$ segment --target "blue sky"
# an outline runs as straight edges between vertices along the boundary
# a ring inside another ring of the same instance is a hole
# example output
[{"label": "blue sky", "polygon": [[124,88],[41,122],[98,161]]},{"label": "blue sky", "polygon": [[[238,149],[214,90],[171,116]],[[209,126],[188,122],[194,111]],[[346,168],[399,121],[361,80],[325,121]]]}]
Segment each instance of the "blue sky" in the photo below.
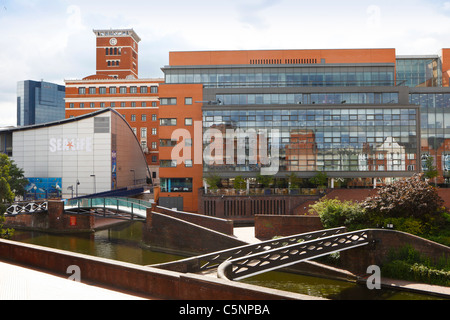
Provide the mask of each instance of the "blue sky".
[{"label": "blue sky", "polygon": [[450,47],[450,1],[429,0],[363,1],[243,0],[190,0],[139,1],[133,0],[77,0],[0,0],[0,93],[0,126],[16,125],[16,89],[18,81],[30,79],[54,82],[64,85],[64,79],[82,78],[95,72],[95,37],[91,30],[109,28],[133,28],[142,39],[140,46],[140,77],[145,78],[163,77],[160,68],[168,63],[169,51],[198,50],[294,49],[347,48],[396,48],[398,55],[439,54],[441,48]]}]

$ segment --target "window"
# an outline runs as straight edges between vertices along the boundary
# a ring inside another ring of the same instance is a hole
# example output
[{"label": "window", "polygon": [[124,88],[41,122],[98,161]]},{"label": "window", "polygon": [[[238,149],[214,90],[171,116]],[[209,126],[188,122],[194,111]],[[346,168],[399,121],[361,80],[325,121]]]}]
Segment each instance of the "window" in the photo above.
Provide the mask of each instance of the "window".
[{"label": "window", "polygon": [[70,103],[69,106],[69,108],[74,108],[74,103]]},{"label": "window", "polygon": [[163,147],[173,147],[177,145],[177,141],[176,140],[166,139],[160,139],[160,146]]},{"label": "window", "polygon": [[141,116],[141,120],[142,122],[146,122],[147,120],[147,115],[143,114]]},{"label": "window", "polygon": [[132,128],[133,133],[137,136],[137,128]]},{"label": "window", "polygon": [[193,163],[192,160],[185,160],[185,167],[186,167],[190,168],[193,167]]},{"label": "window", "polygon": [[158,93],[158,87],[156,86],[151,86],[150,88],[150,92],[153,93]]},{"label": "window", "polygon": [[81,87],[78,89],[78,93],[81,95],[85,95],[86,93],[86,88],[85,87]]},{"label": "window", "polygon": [[157,135],[157,129],[156,128],[152,128],[152,135]]},{"label": "window", "polygon": [[153,114],[152,117],[152,121],[157,121],[157,115]]},{"label": "window", "polygon": [[135,122],[136,120],[136,115],[132,114],[134,115],[131,115],[131,122]]},{"label": "window", "polygon": [[100,102],[100,107],[103,108],[105,108],[105,104],[103,101],[101,104]]},{"label": "window", "polygon": [[141,86],[140,89],[140,93],[144,93],[144,94],[148,93],[148,87],[144,86]]},{"label": "window", "polygon": [[176,192],[192,192],[193,186],[193,179],[191,178],[162,178],[161,181],[161,192],[169,192],[167,193]]},{"label": "window", "polygon": [[185,105],[192,105],[193,103],[193,99],[191,97],[187,97],[186,99],[185,97]]},{"label": "window", "polygon": [[135,108],[136,106],[136,102],[131,102],[131,107]]},{"label": "window", "polygon": [[111,108],[115,108],[115,102],[111,102],[110,105]]},{"label": "window", "polygon": [[121,107],[124,107],[122,108],[126,107],[126,102],[121,102]]},{"label": "window", "polygon": [[119,90],[120,90],[120,94],[126,94],[127,92],[127,88],[125,86],[121,86]]},{"label": "window", "polygon": [[[152,156],[152,162],[155,163],[157,162],[157,156]],[[154,178],[156,178],[155,176]]]},{"label": "window", "polygon": [[96,88],[94,87],[90,87],[89,90],[89,94],[96,94]]},{"label": "window", "polygon": [[160,160],[160,167],[163,168],[173,168],[177,167],[177,160]]},{"label": "window", "polygon": [[152,102],[152,107],[157,107],[157,102]]},{"label": "window", "polygon": [[175,98],[161,98],[161,105],[176,105],[177,103],[177,99]]},{"label": "window", "polygon": [[100,87],[99,90],[99,94],[106,94],[106,87]]},{"label": "window", "polygon": [[147,137],[147,128],[141,128],[141,139],[146,139]]},{"label": "window", "polygon": [[146,107],[146,105],[147,107],[146,102],[141,102],[141,107]]},{"label": "window", "polygon": [[136,86],[132,86],[131,88],[130,86],[130,93],[132,94],[136,94],[137,92],[138,91]]},{"label": "window", "polygon": [[95,108],[95,103],[91,102],[93,103],[90,103],[90,108]]},{"label": "window", "polygon": [[109,90],[110,94],[116,94],[117,92],[117,88],[115,87],[110,87]]},{"label": "window", "polygon": [[157,142],[152,142],[152,149],[157,149]]},{"label": "window", "polygon": [[84,103],[80,103],[80,106],[78,107],[83,108],[85,107]]},{"label": "window", "polygon": [[163,126],[176,126],[177,124],[177,119],[166,119],[162,118],[164,119],[160,119],[160,125]]},{"label": "window", "polygon": [[192,139],[185,139],[185,146],[188,147],[192,147],[193,143],[192,145]]},{"label": "window", "polygon": [[186,118],[185,121],[185,125],[187,126],[191,126],[193,125],[193,121],[192,118]]}]

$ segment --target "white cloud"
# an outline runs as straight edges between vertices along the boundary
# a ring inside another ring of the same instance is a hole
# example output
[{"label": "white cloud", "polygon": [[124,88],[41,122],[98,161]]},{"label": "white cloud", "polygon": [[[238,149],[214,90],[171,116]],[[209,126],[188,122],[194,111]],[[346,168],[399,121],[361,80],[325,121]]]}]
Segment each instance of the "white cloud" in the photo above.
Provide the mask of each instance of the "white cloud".
[{"label": "white cloud", "polygon": [[15,116],[16,86],[18,81],[29,79],[50,81],[63,84],[65,78],[80,78],[95,73],[95,38],[91,29],[110,28],[134,28],[142,39],[140,46],[140,76],[145,77],[162,77],[161,67],[167,64],[170,51],[193,50],[299,49],[334,48],[396,48],[398,54],[437,54],[442,47],[450,47],[450,0],[437,5],[425,0],[375,1],[365,0],[333,1],[265,0],[240,0],[218,1],[194,0],[189,1],[173,0],[159,1],[115,0],[103,1],[81,0],[0,0],[0,27],[2,31],[0,38],[0,124],[15,124]]}]

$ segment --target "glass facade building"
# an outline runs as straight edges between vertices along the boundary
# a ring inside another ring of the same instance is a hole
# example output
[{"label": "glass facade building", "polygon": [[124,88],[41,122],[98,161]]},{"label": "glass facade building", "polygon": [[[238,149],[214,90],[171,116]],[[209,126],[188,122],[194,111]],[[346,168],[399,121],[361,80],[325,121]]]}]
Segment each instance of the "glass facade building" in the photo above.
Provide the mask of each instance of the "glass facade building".
[{"label": "glass facade building", "polygon": [[[164,148],[163,192],[166,197],[178,196],[183,199],[186,208],[195,211],[196,206],[186,204],[196,197],[195,191],[189,198],[191,180],[194,191],[204,186],[204,179],[212,174],[219,176],[229,187],[238,175],[254,186],[257,177],[276,162],[277,170],[271,173],[276,179],[285,180],[294,173],[298,178],[309,179],[322,172],[327,174],[330,188],[337,180],[349,186],[376,187],[426,170],[427,158],[432,157],[439,174],[435,182],[440,185],[450,184],[450,50],[442,49],[442,56],[396,56],[395,49],[329,50],[280,50],[240,51],[175,52],[170,54],[170,64],[162,69],[165,75],[164,89],[161,95],[161,118],[169,119],[174,126],[161,126],[160,143]],[[189,132],[194,143],[184,163],[170,158],[183,142],[173,138],[172,134],[180,129]],[[194,124],[201,124],[202,144],[200,161],[196,125],[193,130],[185,126],[187,118],[194,118]],[[183,186],[182,181],[189,181],[189,187]],[[190,168],[195,157],[194,170]]]},{"label": "glass facade building", "polygon": [[45,123],[65,119],[65,87],[56,84],[40,81],[40,82],[29,80],[18,82],[17,91],[17,126],[25,126]]}]

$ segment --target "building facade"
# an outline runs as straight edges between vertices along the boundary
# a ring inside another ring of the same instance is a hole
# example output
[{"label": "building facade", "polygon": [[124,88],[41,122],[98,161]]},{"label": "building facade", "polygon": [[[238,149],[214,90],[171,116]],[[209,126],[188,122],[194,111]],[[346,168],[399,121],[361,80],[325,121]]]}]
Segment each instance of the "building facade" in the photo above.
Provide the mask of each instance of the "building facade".
[{"label": "building facade", "polygon": [[159,184],[159,141],[158,137],[159,123],[159,86],[163,83],[164,79],[140,79],[138,71],[139,36],[131,29],[120,30],[93,30],[97,40],[96,53],[96,74],[86,77],[81,80],[65,80],[67,91],[66,90],[65,108],[67,118],[74,117],[106,108],[112,108],[118,111],[130,125],[139,141],[144,152],[152,175],[153,184]]},{"label": "building facade", "polygon": [[64,100],[65,94],[65,87],[57,84],[41,81],[26,80],[18,82],[17,89],[17,126],[26,126],[45,123],[63,119],[65,118],[65,104]]},{"label": "building facade", "polygon": [[47,198],[54,196],[69,198],[76,196],[82,196],[115,190],[137,185],[145,185],[150,177],[144,154],[136,137],[128,124],[118,112],[108,108],[79,117],[38,125],[7,129],[0,131],[0,140],[10,141],[10,150],[9,154],[18,167],[23,168],[25,177],[31,182],[27,188],[28,197]]},{"label": "building facade", "polygon": [[165,83],[160,86],[161,200],[187,211],[197,211],[198,193],[208,175],[217,175],[230,181],[241,175],[250,184],[255,184],[257,175],[272,175],[276,177],[286,177],[294,173],[300,178],[308,179],[320,172],[327,173],[330,187],[337,181],[346,181],[346,185],[373,187],[426,170],[424,161],[431,156],[439,173],[437,183],[448,183],[450,164],[450,125],[450,103],[448,51],[444,49],[441,56],[397,56],[394,49],[349,49],[345,50],[280,50],[193,52],[170,52],[170,64],[163,68]]}]

